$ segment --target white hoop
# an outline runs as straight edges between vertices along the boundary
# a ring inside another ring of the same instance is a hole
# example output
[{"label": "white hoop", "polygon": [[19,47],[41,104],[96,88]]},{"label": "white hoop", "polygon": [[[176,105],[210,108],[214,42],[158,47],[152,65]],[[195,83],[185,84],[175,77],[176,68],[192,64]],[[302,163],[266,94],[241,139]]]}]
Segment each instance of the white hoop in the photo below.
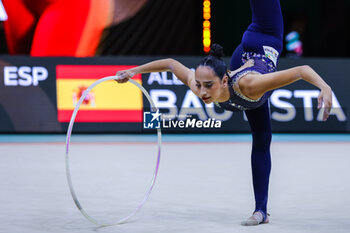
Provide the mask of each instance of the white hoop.
[{"label": "white hoop", "polygon": [[[156,180],[159,168],[160,159],[161,155],[161,130],[159,127],[157,130],[158,148],[158,152],[156,165],[151,183],[149,188],[143,199],[140,203],[135,210],[125,217],[119,220],[114,223],[106,223],[100,222],[88,215],[86,211],[82,207],[73,188],[72,181],[70,173],[69,160],[69,150],[71,135],[75,119],[80,106],[83,101],[87,95],[94,87],[103,82],[109,80],[115,80],[119,77],[115,76],[109,76],[98,80],[92,84],[84,91],[75,108],[70,121],[67,132],[66,141],[66,173],[69,187],[71,194],[76,206],[85,217],[91,222],[98,225],[103,226],[117,225],[118,224],[124,223],[138,212],[142,207],[148,199],[153,188]],[[151,105],[152,111],[156,111],[158,110],[150,96],[148,92],[137,82],[131,79],[129,81],[140,89],[149,101]]]}]

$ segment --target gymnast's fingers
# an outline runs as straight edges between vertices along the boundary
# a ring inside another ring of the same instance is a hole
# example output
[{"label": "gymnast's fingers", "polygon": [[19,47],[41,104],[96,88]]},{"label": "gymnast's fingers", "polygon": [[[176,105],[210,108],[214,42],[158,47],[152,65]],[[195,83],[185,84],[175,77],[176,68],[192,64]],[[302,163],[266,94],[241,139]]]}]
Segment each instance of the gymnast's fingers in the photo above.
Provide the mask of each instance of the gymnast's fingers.
[{"label": "gymnast's fingers", "polygon": [[328,118],[330,114],[332,106],[332,101],[331,101],[327,100],[329,101],[325,101],[324,108],[323,121],[326,121]]}]

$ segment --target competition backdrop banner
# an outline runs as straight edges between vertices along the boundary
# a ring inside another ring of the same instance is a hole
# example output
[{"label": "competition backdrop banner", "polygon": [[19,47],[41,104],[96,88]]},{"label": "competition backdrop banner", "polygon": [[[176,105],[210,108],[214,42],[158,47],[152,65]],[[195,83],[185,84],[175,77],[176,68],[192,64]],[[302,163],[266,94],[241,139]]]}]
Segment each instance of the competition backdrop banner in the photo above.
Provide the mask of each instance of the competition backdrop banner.
[{"label": "competition backdrop banner", "polygon": [[[78,113],[73,131],[80,133],[144,133],[151,132],[156,127],[162,127],[164,132],[175,133],[221,133],[250,132],[246,115],[242,112],[231,112],[225,111],[214,104],[207,105],[178,80],[176,76],[168,72],[155,72],[148,74],[136,75],[133,79],[142,84],[149,93],[159,109],[159,113],[152,113],[149,108],[148,100],[143,96],[140,90],[130,83],[119,84],[114,81],[109,81],[100,84],[93,89],[84,101]],[[76,104],[85,89],[95,81],[106,76],[114,75],[117,71],[130,68],[160,58],[158,57],[110,57],[106,58],[28,57],[0,56],[0,77],[2,81],[0,85],[0,133],[65,133],[72,113]],[[310,84],[301,81],[274,91],[270,99],[271,119],[273,132],[293,132],[320,133],[325,132],[346,133],[350,132],[348,114],[350,94],[349,90],[350,81],[347,77],[346,67],[350,66],[350,59],[281,59],[278,68],[283,69],[308,64],[318,72],[330,85],[333,89],[333,108],[327,123],[321,120],[322,110],[317,109],[317,98],[319,94],[319,90]],[[174,57],[187,66],[194,69],[202,58],[198,57]],[[225,61],[229,64],[229,58]]]}]

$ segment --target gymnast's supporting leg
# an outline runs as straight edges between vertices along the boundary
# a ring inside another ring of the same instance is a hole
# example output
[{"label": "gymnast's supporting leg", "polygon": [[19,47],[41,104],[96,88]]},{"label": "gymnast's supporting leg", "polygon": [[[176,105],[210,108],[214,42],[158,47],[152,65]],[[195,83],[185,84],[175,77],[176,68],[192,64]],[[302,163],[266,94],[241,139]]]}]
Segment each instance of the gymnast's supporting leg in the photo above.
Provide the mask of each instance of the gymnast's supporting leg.
[{"label": "gymnast's supporting leg", "polygon": [[264,219],[266,219],[267,210],[268,192],[269,180],[271,167],[270,148],[272,134],[271,133],[271,129],[270,116],[268,102],[265,103],[265,104],[256,109],[245,111],[246,115],[249,121],[253,137],[251,158],[252,172],[253,183],[255,199],[256,204],[255,211],[260,211],[263,215]]},{"label": "gymnast's supporting leg", "polygon": [[[264,221],[266,218],[267,211],[268,191],[269,179],[271,167],[270,151],[271,137],[271,127],[269,109],[268,102],[256,109],[250,110],[245,112],[248,119],[250,125],[253,138],[253,141],[251,157],[253,178],[253,183],[255,199],[256,204],[255,211],[260,211],[263,215]],[[231,70],[238,68],[242,62],[240,58],[243,50],[241,43],[237,48],[232,56],[231,61]]]}]

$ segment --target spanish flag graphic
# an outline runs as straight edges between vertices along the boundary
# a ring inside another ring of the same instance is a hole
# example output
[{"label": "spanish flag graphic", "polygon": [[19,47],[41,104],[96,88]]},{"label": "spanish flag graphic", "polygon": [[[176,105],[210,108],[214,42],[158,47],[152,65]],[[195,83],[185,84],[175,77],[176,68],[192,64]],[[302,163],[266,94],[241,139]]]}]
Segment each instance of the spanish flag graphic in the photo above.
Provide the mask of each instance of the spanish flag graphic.
[{"label": "spanish flag graphic", "polygon": [[[101,83],[92,89],[81,104],[79,111],[74,122],[142,122],[142,111],[143,107],[142,96],[142,92],[134,85],[130,83],[119,84],[113,80],[109,80]],[[69,122],[74,109],[82,94],[92,83],[104,77],[115,75],[117,71],[122,70],[129,69],[135,66],[117,65],[56,65],[56,72],[58,122]],[[134,80],[142,84],[141,74],[133,76]]]}]

